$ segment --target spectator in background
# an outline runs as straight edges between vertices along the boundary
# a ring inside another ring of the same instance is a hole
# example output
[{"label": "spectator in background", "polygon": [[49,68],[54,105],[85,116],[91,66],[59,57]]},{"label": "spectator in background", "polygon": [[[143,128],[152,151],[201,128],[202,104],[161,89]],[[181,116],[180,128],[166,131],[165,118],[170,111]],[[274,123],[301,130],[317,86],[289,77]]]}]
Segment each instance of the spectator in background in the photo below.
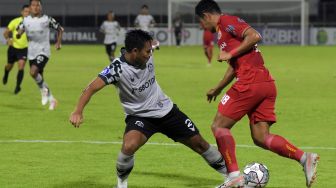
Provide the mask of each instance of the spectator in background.
[{"label": "spectator in background", "polygon": [[149,9],[147,5],[143,5],[141,8],[141,11],[139,15],[138,14],[135,20],[135,27],[144,31],[150,32],[149,31],[149,29],[155,26],[155,21],[152,15],[149,14]]},{"label": "spectator in background", "polygon": [[8,46],[7,56],[8,58],[7,63],[5,67],[3,79],[3,84],[6,85],[8,80],[8,77],[9,73],[13,67],[14,64],[17,60],[18,64],[17,83],[14,92],[14,94],[18,94],[20,92],[21,88],[20,86],[22,82],[24,75],[24,67],[26,62],[27,56],[27,51],[28,43],[26,34],[25,34],[19,39],[16,37],[17,31],[16,29],[23,20],[23,18],[29,15],[29,5],[24,5],[21,10],[21,16],[16,18],[11,21],[5,30],[3,34],[5,39]]},{"label": "spectator in background", "polygon": [[101,32],[105,35],[104,42],[106,52],[110,61],[114,61],[113,60],[115,57],[115,51],[117,46],[117,42],[120,30],[120,26],[118,22],[114,19],[115,17],[113,12],[111,11],[110,10],[107,14],[107,20],[105,20],[102,24],[100,28],[100,32]]},{"label": "spectator in background", "polygon": [[183,22],[180,15],[178,15],[173,21],[174,29],[176,44],[179,48],[181,42],[182,36]]}]

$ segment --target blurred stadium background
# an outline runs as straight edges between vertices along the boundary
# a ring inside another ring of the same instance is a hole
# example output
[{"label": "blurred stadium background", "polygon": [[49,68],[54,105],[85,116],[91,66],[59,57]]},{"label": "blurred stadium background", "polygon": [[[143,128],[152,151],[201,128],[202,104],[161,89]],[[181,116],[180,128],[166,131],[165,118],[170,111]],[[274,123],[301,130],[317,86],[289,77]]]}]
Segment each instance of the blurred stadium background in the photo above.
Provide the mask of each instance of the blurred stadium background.
[{"label": "blurred stadium background", "polygon": [[[47,14],[56,18],[66,29],[64,40],[65,43],[79,43],[83,44],[92,43],[101,43],[102,37],[98,30],[99,27],[105,18],[106,13],[111,9],[115,14],[117,19],[123,28],[127,29],[134,26],[134,19],[139,12],[141,5],[147,4],[152,15],[157,23],[156,27],[152,29],[157,39],[163,44],[174,44],[174,40],[173,31],[170,27],[175,16],[180,15],[184,23],[183,44],[201,44],[201,31],[199,27],[197,19],[194,15],[194,10],[193,8],[197,1],[187,0],[147,0],[143,1],[125,0],[60,0],[56,1],[50,0],[43,0],[43,8]],[[336,44],[336,1],[332,0],[287,0],[283,1],[261,0],[247,0],[239,1],[225,0],[220,2],[222,8],[224,12],[237,15],[243,18],[262,33],[264,38],[264,43],[272,45],[285,44],[310,44],[314,45],[321,44],[333,45]],[[10,20],[17,16],[22,4],[26,3],[26,1],[1,0],[0,5],[0,27],[6,27]]]}]

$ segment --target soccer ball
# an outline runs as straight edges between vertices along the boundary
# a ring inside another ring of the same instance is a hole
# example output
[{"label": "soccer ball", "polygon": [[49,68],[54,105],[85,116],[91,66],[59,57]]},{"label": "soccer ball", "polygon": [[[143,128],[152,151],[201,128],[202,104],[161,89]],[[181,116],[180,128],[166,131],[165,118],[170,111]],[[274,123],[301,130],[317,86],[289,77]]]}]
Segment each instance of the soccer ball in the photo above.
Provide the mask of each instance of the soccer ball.
[{"label": "soccer ball", "polygon": [[243,173],[244,174],[245,182],[246,187],[250,188],[257,187],[265,187],[269,180],[269,172],[266,166],[260,163],[254,162],[245,166]]}]

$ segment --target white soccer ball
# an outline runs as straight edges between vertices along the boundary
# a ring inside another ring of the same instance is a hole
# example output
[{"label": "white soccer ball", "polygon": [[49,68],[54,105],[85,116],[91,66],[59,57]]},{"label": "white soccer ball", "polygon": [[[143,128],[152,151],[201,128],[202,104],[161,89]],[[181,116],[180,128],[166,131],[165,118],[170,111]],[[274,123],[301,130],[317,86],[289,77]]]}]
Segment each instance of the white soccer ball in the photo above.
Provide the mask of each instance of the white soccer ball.
[{"label": "white soccer ball", "polygon": [[260,163],[254,162],[245,166],[243,173],[244,174],[245,182],[246,187],[250,188],[257,187],[265,187],[269,180],[269,172],[267,167]]}]

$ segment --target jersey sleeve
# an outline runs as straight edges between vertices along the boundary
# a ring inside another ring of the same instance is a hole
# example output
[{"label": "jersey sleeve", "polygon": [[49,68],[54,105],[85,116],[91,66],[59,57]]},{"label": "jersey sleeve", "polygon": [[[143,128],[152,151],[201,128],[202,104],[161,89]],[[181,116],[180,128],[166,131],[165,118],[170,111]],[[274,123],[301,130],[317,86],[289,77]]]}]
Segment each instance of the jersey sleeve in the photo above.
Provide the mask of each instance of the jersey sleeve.
[{"label": "jersey sleeve", "polygon": [[61,26],[54,18],[50,17],[49,18],[49,27],[53,29],[58,30]]},{"label": "jersey sleeve", "polygon": [[100,73],[98,74],[98,78],[99,77],[104,81],[106,85],[112,84],[116,84],[121,78],[122,69],[120,61],[116,60],[115,60]]},{"label": "jersey sleeve", "polygon": [[100,27],[100,31],[106,32],[105,31],[105,22],[103,22]]},{"label": "jersey sleeve", "polygon": [[223,25],[222,25],[225,29],[225,31],[231,34],[235,37],[239,38],[243,38],[244,33],[247,29],[251,27],[249,24],[248,24],[242,19],[238,17],[234,16],[230,16],[226,18],[223,18]]},{"label": "jersey sleeve", "polygon": [[13,20],[7,25],[9,26],[7,26],[10,31],[12,31],[16,30],[15,25],[15,21]]}]

